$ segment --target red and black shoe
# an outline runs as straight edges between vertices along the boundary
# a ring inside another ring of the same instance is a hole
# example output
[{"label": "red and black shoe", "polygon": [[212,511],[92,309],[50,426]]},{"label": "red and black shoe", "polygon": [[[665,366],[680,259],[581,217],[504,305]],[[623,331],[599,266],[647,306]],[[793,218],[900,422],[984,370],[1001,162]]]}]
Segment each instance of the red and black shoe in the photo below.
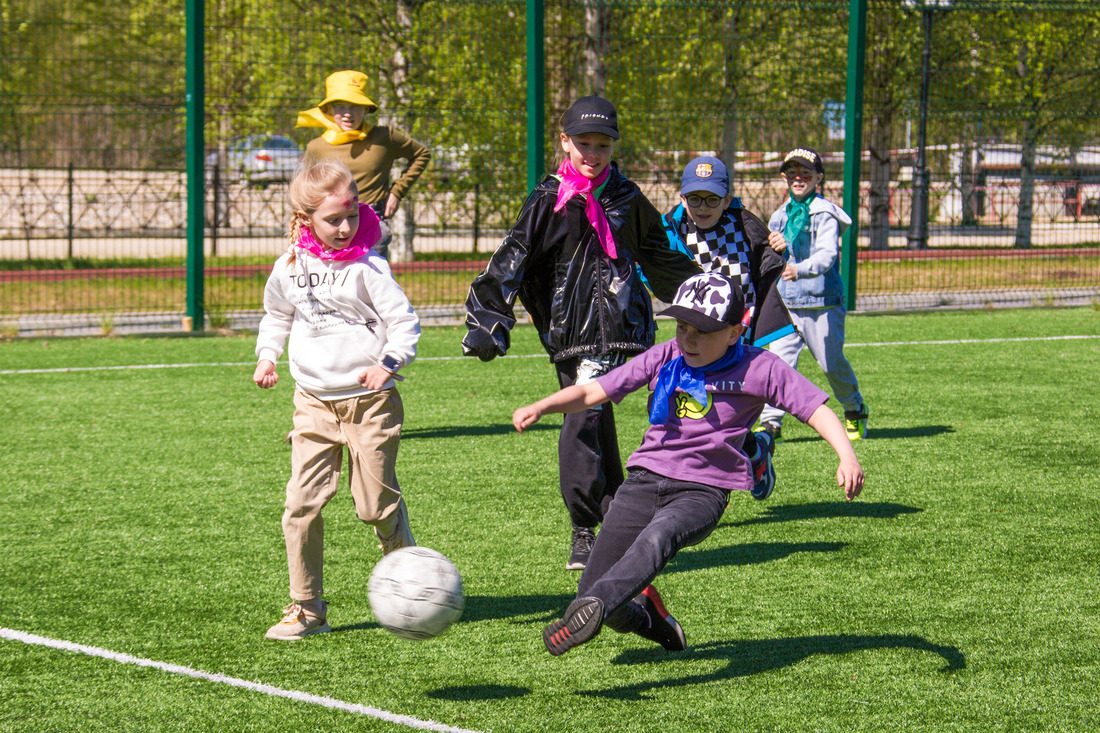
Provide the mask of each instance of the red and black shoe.
[{"label": "red and black shoe", "polygon": [[649,585],[633,600],[645,609],[648,619],[648,625],[634,632],[645,638],[658,643],[668,651],[681,651],[686,649],[686,636],[680,624],[668,612],[663,603],[661,596],[653,586]]},{"label": "red and black shoe", "polygon": [[567,608],[563,619],[550,624],[544,629],[543,638],[547,650],[554,656],[558,656],[569,650],[594,638],[601,631],[604,612],[603,602],[596,598],[586,597],[574,600]]}]

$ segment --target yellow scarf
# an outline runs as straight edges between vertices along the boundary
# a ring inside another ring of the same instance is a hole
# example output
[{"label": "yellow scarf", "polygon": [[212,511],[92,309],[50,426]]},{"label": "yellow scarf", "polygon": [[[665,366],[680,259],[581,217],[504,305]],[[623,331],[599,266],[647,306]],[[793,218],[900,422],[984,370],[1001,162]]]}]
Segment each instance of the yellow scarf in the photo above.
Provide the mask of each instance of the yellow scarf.
[{"label": "yellow scarf", "polygon": [[333,117],[324,113],[318,106],[298,113],[296,127],[322,127],[327,128],[322,137],[333,146],[365,139],[368,135],[373,126],[348,131],[341,128],[335,121]]}]

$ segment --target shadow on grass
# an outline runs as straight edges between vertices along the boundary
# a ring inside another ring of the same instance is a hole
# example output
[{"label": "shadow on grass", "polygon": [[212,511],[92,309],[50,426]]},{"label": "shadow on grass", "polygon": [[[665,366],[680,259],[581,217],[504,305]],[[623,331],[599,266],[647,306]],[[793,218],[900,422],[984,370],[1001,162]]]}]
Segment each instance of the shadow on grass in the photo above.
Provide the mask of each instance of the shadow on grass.
[{"label": "shadow on grass", "polygon": [[530,694],[531,688],[503,685],[468,685],[447,687],[429,691],[425,694],[430,698],[443,700],[466,701],[499,700],[518,698]]},{"label": "shadow on grass", "polygon": [[835,635],[737,641],[730,643],[715,642],[689,648],[685,653],[670,654],[657,648],[630,650],[618,655],[611,663],[625,665],[662,663],[667,661],[684,662],[715,660],[727,663],[723,668],[707,673],[674,678],[664,677],[657,681],[578,692],[580,695],[628,700],[645,700],[651,690],[703,684],[753,675],[795,665],[812,656],[825,655],[840,655],[858,651],[906,649],[931,653],[942,657],[945,663],[940,672],[953,672],[966,668],[966,657],[955,647],[935,644],[917,635]]},{"label": "shadow on grass", "polygon": [[680,551],[663,571],[661,575],[713,567],[732,566],[744,566],[780,560],[796,553],[816,553],[837,552],[846,547],[848,543],[836,542],[808,542],[804,543],[766,542],[764,543],[751,543],[700,550],[687,549]]},{"label": "shadow on grass", "polygon": [[736,522],[720,523],[717,527],[737,527],[784,522],[819,519],[854,518],[892,519],[902,515],[922,512],[920,508],[889,502],[869,502],[856,500],[852,502],[839,501],[767,506],[765,510],[765,515]]},{"label": "shadow on grass", "polygon": [[568,604],[574,600],[573,595],[553,594],[498,597],[494,596],[467,596],[465,609],[459,623],[496,619],[505,619],[514,624],[526,624],[534,622],[548,623],[559,618]]},{"label": "shadow on grass", "polygon": [[[901,428],[873,428],[869,429],[867,437],[860,440],[890,440],[929,437],[945,434],[954,433],[956,429],[952,426],[942,425],[929,425]],[[819,435],[814,434],[795,438],[785,437],[782,444],[794,444],[819,441],[823,440]]]},{"label": "shadow on grass", "polygon": [[[463,614],[455,624],[469,623],[487,620],[504,619],[514,624],[545,623],[559,619],[566,606],[575,599],[572,595],[556,594],[499,597],[491,596],[466,596]],[[363,621],[358,623],[332,627],[332,632],[336,633],[380,629],[380,625],[374,621]]]},{"label": "shadow on grass", "polygon": [[[410,439],[446,438],[516,434],[515,428],[510,424],[452,427],[442,427],[418,429],[403,429],[401,436],[403,440]],[[523,432],[551,430],[560,430],[560,425],[539,423],[529,427]]]}]

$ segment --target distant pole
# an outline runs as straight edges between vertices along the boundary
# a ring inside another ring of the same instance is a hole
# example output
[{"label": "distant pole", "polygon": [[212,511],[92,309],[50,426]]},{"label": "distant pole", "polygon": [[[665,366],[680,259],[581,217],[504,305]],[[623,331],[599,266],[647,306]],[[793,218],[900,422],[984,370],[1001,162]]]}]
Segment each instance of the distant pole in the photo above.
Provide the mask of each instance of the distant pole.
[{"label": "distant pole", "polygon": [[193,330],[204,331],[204,220],[205,216],[204,173],[204,0],[186,0],[186,146],[185,151],[187,178],[187,275],[186,310]]},{"label": "distant pole", "polygon": [[859,224],[861,174],[864,71],[867,0],[850,0],[847,82],[845,111],[844,178],[843,208],[851,217],[852,223],[843,236],[841,255],[842,278],[845,284],[846,308],[853,311],[856,307],[857,251]]},{"label": "distant pole", "polygon": [[74,255],[74,166],[71,159],[68,164],[67,185],[67,220],[68,260],[72,262]]},{"label": "distant pole", "polygon": [[922,17],[924,44],[922,55],[921,88],[917,155],[913,165],[913,198],[909,231],[907,236],[909,249],[926,249],[928,244],[929,188],[930,182],[925,156],[930,78],[931,40],[934,8],[926,2],[922,10]]},{"label": "distant pole", "polygon": [[527,32],[526,50],[527,58],[527,181],[528,191],[533,190],[543,176],[545,164],[545,103],[544,4],[543,0],[527,0],[526,5],[527,22],[526,26]]}]

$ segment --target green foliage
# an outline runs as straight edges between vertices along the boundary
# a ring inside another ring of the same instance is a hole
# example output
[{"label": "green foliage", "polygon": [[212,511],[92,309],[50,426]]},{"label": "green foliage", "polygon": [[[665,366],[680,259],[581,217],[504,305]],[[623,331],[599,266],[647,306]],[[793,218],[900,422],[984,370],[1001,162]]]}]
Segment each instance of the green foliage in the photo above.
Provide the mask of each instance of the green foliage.
[{"label": "green foliage", "polygon": [[[849,317],[847,350],[872,409],[871,436],[855,445],[869,479],[863,496],[847,504],[834,483],[835,456],[809,428],[790,420],[776,455],[779,486],[767,503],[736,495],[713,536],[676,557],[656,583],[688,634],[689,651],[672,655],[637,637],[605,632],[563,658],[552,658],[541,648],[540,629],[560,614],[576,590],[576,575],[563,570],[569,526],[557,489],[555,416],[519,436],[510,427],[511,410],[554,389],[557,382],[531,328],[515,330],[512,356],[485,364],[459,355],[460,328],[428,329],[401,389],[407,411],[398,471],[418,541],[451,557],[464,576],[468,603],[463,619],[437,641],[406,643],[377,627],[364,590],[379,553],[369,531],[356,520],[344,485],[326,511],[326,581],[334,633],[284,645],[261,638],[285,601],[285,558],[279,524],[288,465],[291,381],[284,365],[275,391],[252,386],[252,337],[21,340],[0,343],[1,449],[7,462],[0,511],[5,543],[0,586],[6,609],[3,627],[479,731],[857,731],[1085,731],[1100,724],[1094,701],[1100,658],[1100,606],[1093,591],[1100,558],[1100,417],[1095,399],[1078,398],[1082,377],[1100,370],[1100,310],[1085,308]],[[395,723],[85,655],[0,639],[0,731],[408,731]],[[623,453],[628,455],[645,427],[644,395],[634,394],[616,408]],[[821,384],[820,370],[807,358],[804,373]]]}]

